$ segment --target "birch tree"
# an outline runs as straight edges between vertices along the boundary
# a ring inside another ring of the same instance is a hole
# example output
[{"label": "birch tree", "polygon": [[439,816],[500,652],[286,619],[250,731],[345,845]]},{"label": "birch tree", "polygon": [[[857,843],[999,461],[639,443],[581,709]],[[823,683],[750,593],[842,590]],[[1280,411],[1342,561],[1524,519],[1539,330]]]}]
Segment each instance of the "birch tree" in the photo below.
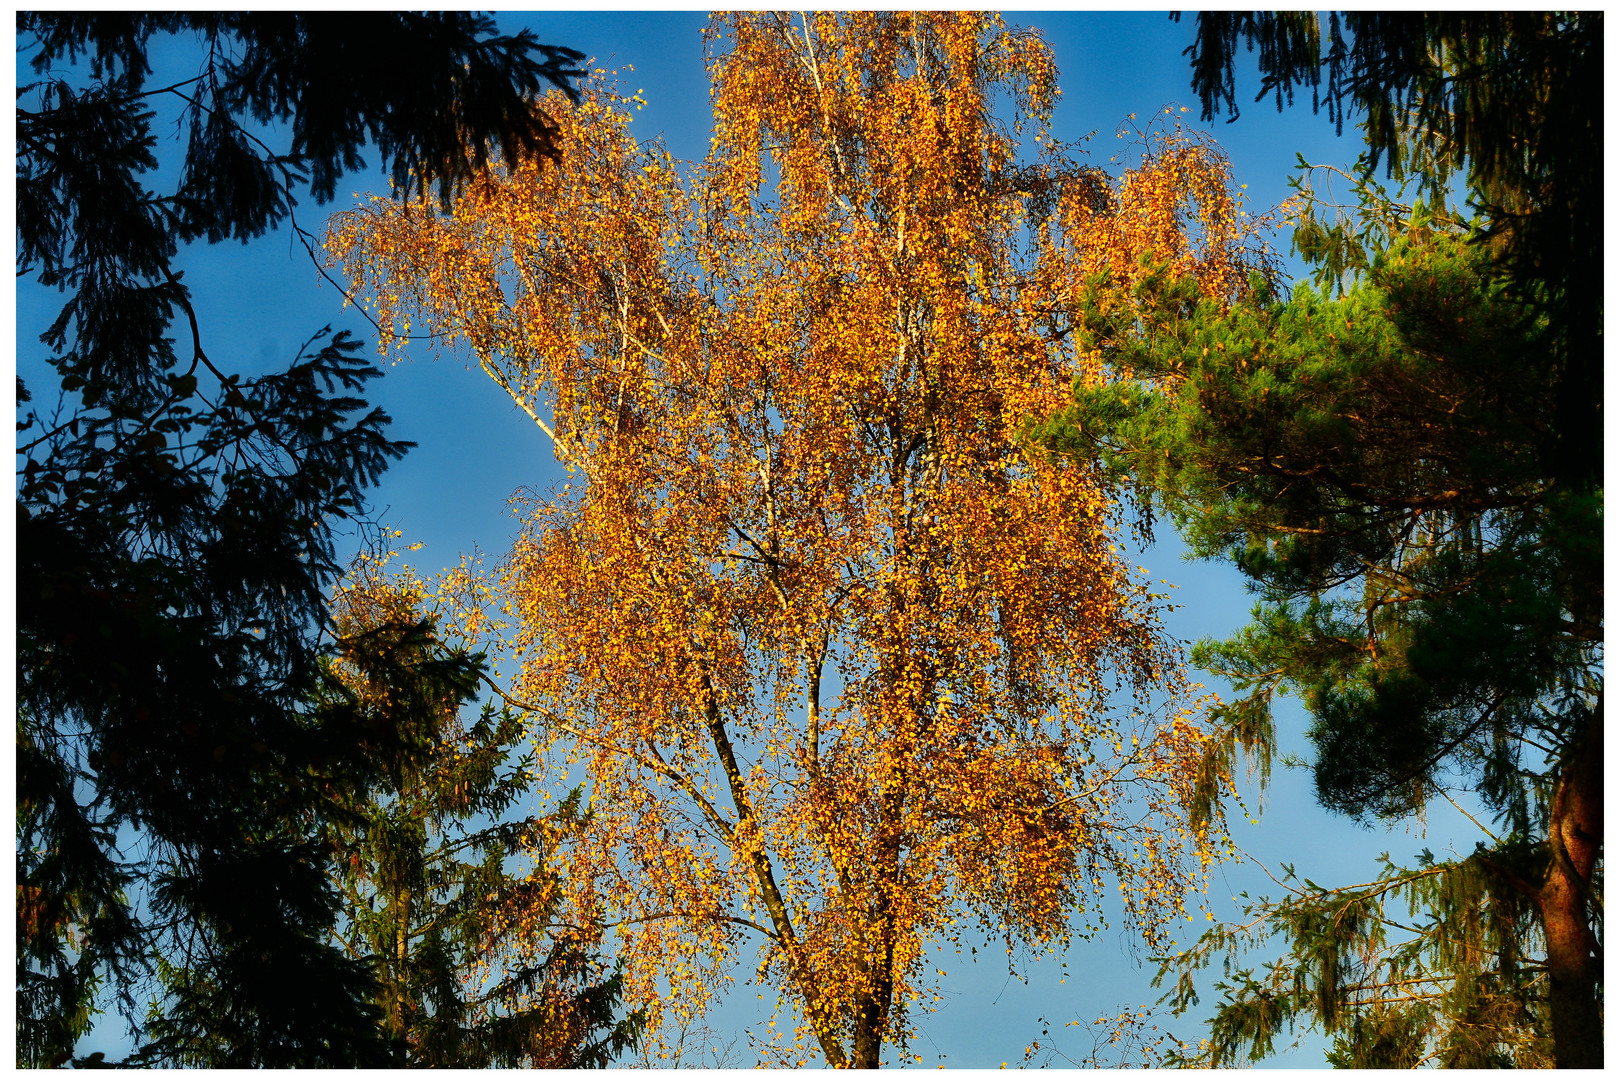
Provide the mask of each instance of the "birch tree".
[{"label": "birch tree", "polygon": [[531,417],[573,477],[560,491],[536,499],[498,583],[522,666],[508,697],[528,710],[539,748],[589,776],[592,833],[564,871],[578,925],[617,928],[630,999],[690,1017],[757,944],[759,971],[797,1021],[780,1059],[874,1068],[939,997],[929,951],[970,937],[1001,939],[1008,950],[1057,948],[1100,927],[1105,896],[1121,895],[1130,927],[1156,946],[1224,842],[1218,822],[1187,824],[1204,735],[1157,597],[1116,548],[1120,514],[1091,468],[1055,460],[1022,441],[1024,418],[1056,410],[1095,362],[1071,344],[1088,275],[1130,281],[1149,259],[1197,278],[1212,298],[1230,294],[1248,274],[1248,241],[1223,159],[1208,145],[1167,136],[1132,173],[1114,180],[1052,142],[1047,125],[1057,90],[1052,54],[1039,37],[975,12],[716,16],[707,31],[715,126],[709,158],[687,168],[628,132],[633,103],[598,82],[575,111],[556,109],[567,166],[492,170],[445,214],[379,201],[333,220],[327,245],[389,329],[424,326],[447,347],[461,347]]}]

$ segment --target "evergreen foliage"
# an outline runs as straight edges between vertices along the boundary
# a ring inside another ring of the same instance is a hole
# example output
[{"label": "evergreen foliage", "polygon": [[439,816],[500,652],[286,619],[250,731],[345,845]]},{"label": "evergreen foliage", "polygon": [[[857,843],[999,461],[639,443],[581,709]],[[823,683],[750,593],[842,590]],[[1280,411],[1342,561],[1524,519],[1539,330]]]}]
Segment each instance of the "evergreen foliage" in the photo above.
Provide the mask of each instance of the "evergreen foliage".
[{"label": "evergreen foliage", "polygon": [[[1213,987],[1222,996],[1205,1043],[1194,1053],[1184,1046],[1166,1056],[1166,1063],[1186,1067],[1239,1066],[1271,1056],[1282,1033],[1310,1024],[1332,1037],[1328,1060],[1335,1067],[1393,1069],[1432,1064],[1458,1068],[1541,1068],[1554,1062],[1541,958],[1543,947],[1531,902],[1493,870],[1486,854],[1438,863],[1424,851],[1414,867],[1398,867],[1385,854],[1376,879],[1352,886],[1325,887],[1284,867],[1282,898],[1245,899],[1242,919],[1213,928],[1184,953],[1163,959],[1154,985],[1171,980],[1167,999],[1179,1013],[1199,1004],[1194,975],[1219,960],[1225,977]],[[1279,939],[1289,945],[1289,955],[1255,969],[1234,967],[1234,957]]]},{"label": "evergreen foliage", "polygon": [[[1317,794],[1327,807],[1370,821],[1411,815],[1454,788],[1476,793],[1497,827],[1471,856],[1386,869],[1367,885],[1334,889],[1286,878],[1287,896],[1252,903],[1244,923],[1212,929],[1194,948],[1161,961],[1178,1009],[1196,1003],[1190,972],[1277,933],[1291,950],[1281,963],[1228,976],[1203,1062],[1264,1058],[1283,1027],[1314,1022],[1337,1038],[1330,1061],[1351,1066],[1601,1064],[1602,687],[1601,404],[1602,17],[1598,13],[1350,13],[1317,14],[1202,13],[1191,57],[1206,119],[1234,104],[1237,40],[1258,48],[1263,90],[1281,107],[1303,85],[1338,124],[1359,113],[1369,150],[1352,177],[1360,210],[1327,221],[1308,183],[1295,245],[1339,295],[1302,288],[1281,304],[1257,281],[1249,296],[1223,308],[1165,274],[1149,275],[1127,300],[1105,280],[1090,282],[1091,345],[1113,364],[1114,382],[1077,388],[1075,408],[1043,431],[1050,448],[1088,456],[1174,518],[1196,556],[1230,558],[1260,596],[1250,625],[1226,642],[1202,642],[1192,659],[1232,680],[1240,696],[1220,712],[1226,738],[1207,756],[1199,791],[1210,815],[1238,754],[1267,771],[1275,742],[1270,707],[1275,693],[1298,692],[1311,714]],[[1392,176],[1419,184],[1420,202],[1403,206],[1372,180],[1380,160]],[[1470,226],[1440,207],[1459,171],[1478,217]]]},{"label": "evergreen foliage", "polygon": [[1601,479],[1603,155],[1604,58],[1602,12],[1535,11],[1328,12],[1326,19],[1314,12],[1202,12],[1197,18],[1197,40],[1187,51],[1206,121],[1223,109],[1238,117],[1233,76],[1240,36],[1250,52],[1259,46],[1260,96],[1293,104],[1295,88],[1311,87],[1313,109],[1324,108],[1342,133],[1346,118],[1358,118],[1368,146],[1367,174],[1382,161],[1392,176],[1416,180],[1430,203],[1445,199],[1457,173],[1465,177],[1471,204],[1479,211],[1517,298],[1562,331],[1547,344],[1555,357],[1558,439],[1546,457],[1547,472],[1567,486],[1593,487]]},{"label": "evergreen foliage", "polygon": [[[1270,767],[1273,695],[1297,692],[1311,713],[1317,795],[1326,806],[1362,819],[1391,819],[1415,813],[1451,788],[1477,793],[1501,830],[1473,856],[1413,871],[1392,867],[1376,883],[1350,890],[1293,882],[1288,897],[1253,904],[1248,923],[1212,929],[1195,948],[1165,960],[1161,975],[1183,972],[1171,997],[1181,1009],[1196,1001],[1187,972],[1268,932],[1282,933],[1293,954],[1261,976],[1239,971],[1215,1020],[1211,1062],[1265,1057],[1281,1027],[1310,1019],[1340,1038],[1337,1061],[1391,1067],[1427,1060],[1474,1064],[1543,1061],[1551,1034],[1557,1060],[1579,1059],[1596,1035],[1600,916],[1601,576],[1601,497],[1547,476],[1545,447],[1558,436],[1557,329],[1525,309],[1472,229],[1436,208],[1391,206],[1366,188],[1362,235],[1393,225],[1389,247],[1365,251],[1366,278],[1332,300],[1303,285],[1286,304],[1271,299],[1262,282],[1232,308],[1198,296],[1191,284],[1149,274],[1126,305],[1104,281],[1093,281],[1086,341],[1111,361],[1118,380],[1076,389],[1076,406],[1042,433],[1051,448],[1088,457],[1174,519],[1195,556],[1231,559],[1259,595],[1251,624],[1228,641],[1200,643],[1192,660],[1232,680],[1239,696],[1217,713],[1226,736],[1204,763],[1201,813],[1212,815],[1237,753]],[[1413,918],[1392,909],[1403,895]]]},{"label": "evergreen foliage", "polygon": [[366,726],[398,734],[376,761],[382,777],[376,791],[333,827],[332,838],[347,916],[340,932],[350,956],[378,958],[378,1000],[395,1067],[603,1067],[636,1042],[640,1014],[614,1021],[621,979],[602,975],[592,958],[572,947],[547,943],[545,931],[556,905],[556,878],[545,866],[545,856],[578,821],[577,790],[551,816],[514,816],[511,810],[539,784],[532,753],[513,759],[525,736],[518,714],[486,705],[472,725],[461,722],[460,707],[474,698],[483,670],[482,658],[443,643],[407,588],[383,578],[374,563],[361,565],[344,587],[335,617],[344,643],[328,667],[328,699],[366,715]]},{"label": "evergreen foliage", "polygon": [[[123,409],[82,413],[38,448],[21,477],[18,530],[19,1060],[35,1065],[67,1053],[89,1024],[93,999],[105,978],[130,1013],[135,980],[159,954],[190,972],[174,986],[172,1044],[185,1060],[199,1061],[190,1031],[228,1048],[214,1063],[349,1063],[364,1048],[366,970],[323,944],[338,901],[320,869],[325,859],[311,824],[330,811],[321,780],[355,752],[354,733],[307,712],[323,603],[318,588],[333,568],[330,528],[312,525],[359,511],[360,490],[405,448],[382,435],[387,418],[351,395],[376,373],[352,356],[358,345],[339,334],[280,374],[232,382],[220,393],[134,415]],[[214,997],[231,999],[230,1016],[214,1015]],[[311,1012],[286,1012],[293,1002],[307,1002]]]},{"label": "evergreen foliage", "polygon": [[[336,950],[329,935],[339,907],[320,826],[368,783],[364,742],[383,737],[309,704],[317,683],[325,591],[335,578],[332,522],[363,514],[362,493],[408,445],[385,438],[386,417],[356,396],[377,370],[357,360],[347,335],[317,334],[286,370],[255,378],[222,371],[207,352],[174,258],[183,242],[257,237],[290,217],[302,177],[322,201],[368,139],[379,144],[400,186],[437,184],[446,197],[499,145],[509,158],[549,150],[549,122],[529,104],[543,82],[561,85],[576,54],[490,33],[490,22],[470,16],[22,13],[18,38],[39,81],[18,88],[18,269],[68,298],[43,340],[61,392],[55,414],[22,418],[18,488],[18,1064],[64,1062],[108,993],[135,1024],[139,982],[155,973],[162,986],[142,1062],[241,1066],[348,1065],[384,1062],[367,965]],[[143,175],[157,166],[150,100],[164,93],[184,98],[190,138],[175,192],[150,192]],[[155,90],[146,85],[155,37],[194,33],[206,58],[196,78]],[[245,126],[248,119],[291,126],[291,150],[273,153]],[[171,336],[177,314],[189,347],[181,358]]]}]

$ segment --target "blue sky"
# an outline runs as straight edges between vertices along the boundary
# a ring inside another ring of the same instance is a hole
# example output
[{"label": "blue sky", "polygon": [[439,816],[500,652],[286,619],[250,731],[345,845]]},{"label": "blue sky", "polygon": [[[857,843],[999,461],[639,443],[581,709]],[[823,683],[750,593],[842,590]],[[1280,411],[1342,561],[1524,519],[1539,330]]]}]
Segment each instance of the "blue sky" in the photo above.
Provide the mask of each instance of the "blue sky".
[{"label": "blue sky", "polygon": [[[542,435],[483,374],[458,359],[419,357],[389,368],[370,396],[394,417],[393,435],[419,443],[372,495],[377,517],[423,547],[410,558],[428,574],[479,548],[492,561],[503,555],[520,525],[507,505],[515,491],[561,483],[561,471]],[[1286,198],[1296,156],[1345,167],[1361,148],[1355,131],[1338,138],[1326,118],[1311,115],[1308,98],[1280,115],[1270,101],[1246,104],[1237,123],[1199,124],[1184,49],[1193,40],[1193,20],[1171,23],[1163,13],[1037,13],[1007,14],[1009,24],[1039,27],[1055,51],[1063,94],[1054,116],[1054,135],[1067,141],[1094,131],[1093,160],[1105,165],[1125,117],[1187,105],[1192,126],[1209,129],[1226,149],[1254,207],[1265,210]],[[1152,1003],[1159,993],[1117,928],[1071,948],[1065,958],[1021,964],[1022,982],[998,962],[968,963],[949,957],[945,1007],[921,1021],[922,1036],[913,1048],[928,1066],[987,1067],[1020,1062],[1024,1048],[1051,1020],[1057,1047],[1079,1056],[1090,1041],[1060,1026]],[[185,279],[193,290],[209,355],[223,368],[255,373],[286,363],[301,342],[327,322],[374,342],[370,328],[316,272],[301,246],[284,230],[249,244],[193,248],[184,255]],[[531,27],[542,41],[573,46],[593,56],[595,66],[623,70],[622,85],[647,99],[632,128],[642,139],[661,138],[676,158],[700,159],[707,149],[708,95],[697,12],[501,13],[503,30]],[[1313,804],[1308,774],[1278,768],[1258,826],[1234,812],[1231,825],[1240,845],[1272,867],[1293,862],[1300,874],[1324,883],[1367,881],[1382,850],[1403,861],[1422,848],[1473,847],[1473,827],[1459,817],[1431,816],[1428,833],[1372,831],[1329,816]],[[1183,640],[1227,634],[1245,622],[1251,602],[1232,568],[1183,561],[1173,536],[1161,535],[1159,545],[1142,555],[1143,566],[1178,587],[1167,627]],[[28,282],[19,282],[17,298],[18,367],[39,400],[45,387],[37,337],[61,302]],[[752,965],[738,971],[739,989],[709,1020],[728,1039],[766,1018],[752,988],[742,984]],[[327,207],[302,199],[297,218],[318,235],[329,213],[353,205],[347,194],[387,191],[380,169],[340,181],[340,199]],[[1209,899],[1216,912],[1237,913],[1229,898],[1244,890],[1260,894],[1269,882],[1251,865],[1218,873]],[[1279,751],[1304,754],[1303,717],[1291,706],[1280,713]],[[1321,1066],[1320,1039],[1299,1052],[1279,1055],[1271,1065]],[[151,179],[155,188],[171,183],[181,143],[170,140],[159,151],[167,166]],[[155,54],[158,86],[166,65],[196,64],[185,46]],[[1156,1019],[1186,1039],[1199,1036],[1195,1017]],[[1258,84],[1252,75],[1239,81],[1240,103],[1252,100]]]}]

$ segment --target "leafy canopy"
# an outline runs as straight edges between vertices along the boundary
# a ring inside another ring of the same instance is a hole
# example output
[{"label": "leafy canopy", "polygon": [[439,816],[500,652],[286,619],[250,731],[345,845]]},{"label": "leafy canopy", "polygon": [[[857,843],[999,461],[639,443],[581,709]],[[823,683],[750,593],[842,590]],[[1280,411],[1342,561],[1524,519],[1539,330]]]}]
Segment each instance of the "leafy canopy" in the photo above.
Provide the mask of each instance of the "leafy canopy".
[{"label": "leafy canopy", "polygon": [[[1057,72],[1040,37],[976,13],[716,16],[708,34],[716,128],[708,160],[686,167],[629,135],[629,102],[596,85],[560,124],[574,170],[504,169],[471,186],[448,215],[378,201],[333,220],[326,243],[387,326],[421,322],[464,347],[544,432],[574,480],[529,504],[530,523],[496,583],[524,661],[512,695],[530,708],[536,744],[589,775],[592,826],[570,852],[566,904],[618,926],[629,996],[680,1021],[699,1012],[748,944],[800,1024],[769,1052],[790,1063],[817,1048],[828,1065],[876,1066],[910,1035],[908,1016],[940,999],[925,953],[982,931],[1018,948],[1052,949],[1099,928],[1101,894],[1121,890],[1132,926],[1157,943],[1222,842],[1218,827],[1185,822],[1204,737],[1152,596],[1114,550],[1117,511],[1090,467],[1054,462],[1021,441],[1023,418],[1057,408],[1092,355],[1073,349],[1078,280],[1107,272],[1132,279],[1151,250],[1222,296],[1242,286],[1251,252],[1223,160],[1209,145],[1168,136],[1138,169],[1115,181],[1046,137]],[[1024,133],[1037,139],[1034,161],[1018,157]]]}]

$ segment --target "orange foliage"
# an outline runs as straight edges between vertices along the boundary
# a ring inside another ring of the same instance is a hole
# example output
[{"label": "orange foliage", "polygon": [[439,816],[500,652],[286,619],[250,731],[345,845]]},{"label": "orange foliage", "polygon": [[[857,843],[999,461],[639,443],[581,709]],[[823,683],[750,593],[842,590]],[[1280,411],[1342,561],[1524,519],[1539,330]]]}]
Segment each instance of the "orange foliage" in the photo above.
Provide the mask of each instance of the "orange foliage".
[{"label": "orange foliage", "polygon": [[[976,12],[716,16],[709,31],[716,128],[710,158],[686,168],[629,135],[629,101],[595,84],[577,109],[557,108],[566,163],[488,175],[446,215],[382,200],[333,220],[328,247],[398,333],[415,321],[474,352],[484,369],[541,427],[576,481],[537,506],[499,581],[523,665],[512,694],[534,708],[536,744],[587,772],[593,824],[565,872],[576,924],[618,927],[631,997],[687,1015],[701,1008],[750,938],[763,944],[761,970],[802,1020],[788,1055],[816,1045],[830,1065],[875,1065],[937,988],[924,954],[977,924],[1013,945],[1060,947],[1114,887],[1149,945],[1157,945],[1220,842],[1184,824],[1204,735],[1152,596],[1114,552],[1118,512],[1085,466],[1048,460],[1019,441],[1023,420],[1065,406],[1077,365],[1064,333],[1079,313],[1081,280],[1105,267],[1128,284],[1147,255],[1172,261],[1219,296],[1243,278],[1243,239],[1224,161],[1210,147],[1170,138],[1119,183],[1069,160],[1045,135],[1057,74],[1045,43]],[[1041,146],[1035,163],[1016,159],[1023,130]]]}]

